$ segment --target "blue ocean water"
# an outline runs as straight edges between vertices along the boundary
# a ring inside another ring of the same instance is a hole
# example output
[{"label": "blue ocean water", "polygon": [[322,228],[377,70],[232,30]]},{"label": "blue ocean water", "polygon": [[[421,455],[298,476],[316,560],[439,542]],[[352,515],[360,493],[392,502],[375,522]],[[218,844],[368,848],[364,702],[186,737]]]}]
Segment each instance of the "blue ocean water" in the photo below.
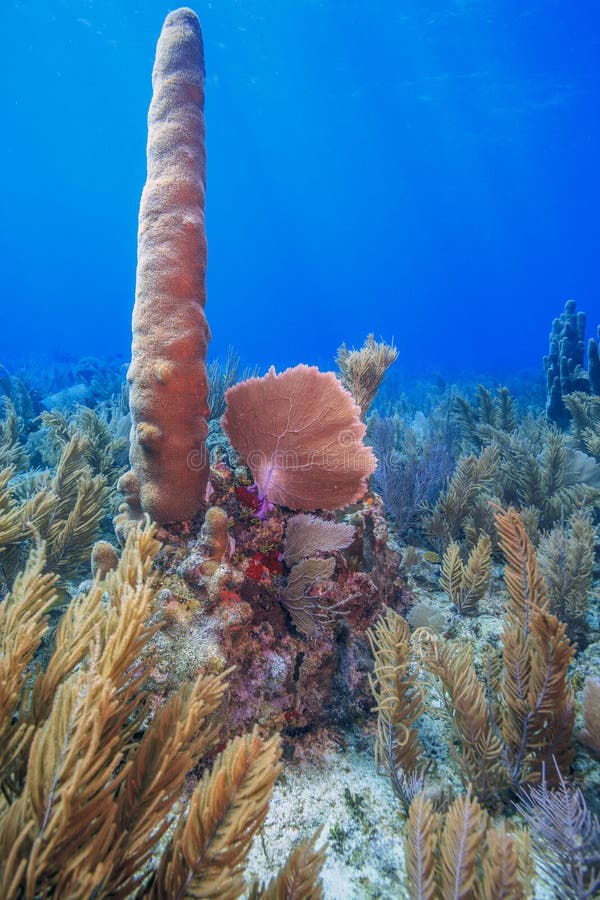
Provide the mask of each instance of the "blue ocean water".
[{"label": "blue ocean water", "polygon": [[[203,25],[207,73],[206,93],[209,263],[207,312],[213,335],[212,354],[223,357],[231,343],[247,363],[286,365],[302,361],[329,366],[340,341],[359,346],[368,332],[397,343],[404,373],[424,368],[540,368],[551,322],[570,296],[588,313],[588,334],[600,319],[600,166],[600,7],[594,3],[557,0],[205,0],[195,7]],[[3,272],[0,350],[3,361],[44,352],[53,357],[94,355],[128,357],[134,286],[138,203],[145,176],[146,119],[155,44],[169,4],[155,0],[3,0],[2,15],[5,38],[0,64],[4,92],[0,166],[3,174],[0,225]]]}]

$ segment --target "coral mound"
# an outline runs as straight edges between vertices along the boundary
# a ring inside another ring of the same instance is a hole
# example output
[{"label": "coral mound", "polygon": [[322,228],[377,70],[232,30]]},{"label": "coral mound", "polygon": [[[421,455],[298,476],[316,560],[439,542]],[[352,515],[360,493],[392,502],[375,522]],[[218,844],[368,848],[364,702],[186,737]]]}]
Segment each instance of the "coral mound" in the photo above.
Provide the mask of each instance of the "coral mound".
[{"label": "coral mound", "polygon": [[236,666],[228,676],[230,691],[223,717],[232,733],[246,723],[260,722],[261,726],[282,730],[289,736],[322,725],[346,725],[367,714],[372,705],[367,676],[372,664],[366,631],[387,604],[402,611],[410,600],[399,569],[398,555],[387,546],[387,532],[383,508],[371,498],[348,513],[348,524],[321,521],[323,525],[355,537],[345,553],[326,547],[309,549],[314,558],[306,561],[327,570],[323,577],[304,580],[300,597],[289,598],[295,568],[304,563],[287,564],[284,558],[286,527],[296,516],[275,507],[265,519],[258,518],[231,470],[221,462],[211,481],[216,487],[202,530],[172,525],[160,533],[166,544],[160,559],[158,615],[164,625],[157,637],[155,688],[158,694],[168,694],[200,672],[217,674]]}]

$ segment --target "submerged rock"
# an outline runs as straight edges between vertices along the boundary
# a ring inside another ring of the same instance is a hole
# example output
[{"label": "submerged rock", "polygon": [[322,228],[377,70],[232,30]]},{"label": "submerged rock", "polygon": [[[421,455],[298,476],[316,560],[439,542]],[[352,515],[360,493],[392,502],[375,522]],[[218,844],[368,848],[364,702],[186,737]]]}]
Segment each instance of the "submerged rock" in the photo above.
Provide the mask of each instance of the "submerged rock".
[{"label": "submerged rock", "polygon": [[346,518],[354,527],[355,537],[347,551],[332,554],[333,575],[308,587],[303,600],[316,625],[309,636],[300,630],[283,603],[289,570],[282,558],[286,521],[293,515],[275,507],[265,519],[255,516],[250,494],[221,461],[213,483],[212,505],[200,527],[193,525],[189,536],[164,528],[168,541],[160,557],[158,618],[163,626],[156,638],[157,658],[154,689],[162,696],[201,671],[217,672],[234,667],[228,676],[229,690],[223,715],[227,735],[238,732],[255,722],[293,737],[322,725],[345,726],[367,715],[373,704],[367,677],[373,664],[365,632],[387,604],[403,612],[409,597],[399,566],[399,555],[388,548],[384,509],[373,498],[352,508]]}]

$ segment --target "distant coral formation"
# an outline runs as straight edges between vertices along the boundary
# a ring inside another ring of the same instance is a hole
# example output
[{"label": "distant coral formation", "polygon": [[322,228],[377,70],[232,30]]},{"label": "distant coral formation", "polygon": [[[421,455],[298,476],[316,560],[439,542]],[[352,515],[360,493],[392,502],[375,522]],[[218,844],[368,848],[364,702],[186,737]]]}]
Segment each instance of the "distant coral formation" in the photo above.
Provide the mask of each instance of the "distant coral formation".
[{"label": "distant coral formation", "polygon": [[549,344],[549,353],[544,358],[547,383],[547,400],[546,411],[548,419],[562,428],[568,427],[570,418],[565,399],[568,395],[577,392],[600,395],[600,361],[599,357],[600,333],[600,326],[598,326],[598,341],[591,337],[588,343],[588,371],[584,368],[586,314],[576,310],[576,303],[573,299],[566,301],[563,313],[553,321]]}]

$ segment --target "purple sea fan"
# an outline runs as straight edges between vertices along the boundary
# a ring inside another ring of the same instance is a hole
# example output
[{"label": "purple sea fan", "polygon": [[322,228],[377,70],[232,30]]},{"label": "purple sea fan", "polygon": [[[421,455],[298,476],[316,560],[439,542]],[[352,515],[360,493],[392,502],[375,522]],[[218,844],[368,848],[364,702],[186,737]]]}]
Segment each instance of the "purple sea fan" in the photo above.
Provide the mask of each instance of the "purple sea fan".
[{"label": "purple sea fan", "polygon": [[571,900],[591,900],[600,896],[600,820],[588,807],[581,789],[570,786],[558,771],[560,782],[558,789],[549,789],[545,777],[540,785],[533,785],[522,792],[521,798],[516,805],[532,830],[533,843],[541,876],[555,896]]},{"label": "purple sea fan", "polygon": [[424,508],[434,503],[453,467],[453,462],[450,443],[446,436],[436,430],[430,425],[424,437],[419,440],[412,429],[399,424],[398,420],[374,415],[369,426],[371,441],[379,464],[373,478],[373,488],[382,498],[387,514],[393,521],[400,535],[405,535],[416,526]]},{"label": "purple sea fan", "polygon": [[284,544],[283,559],[290,568],[299,561],[314,556],[318,553],[327,553],[332,551],[345,549],[352,542],[355,530],[353,526],[345,523],[337,523],[309,514],[297,514],[288,520]]},{"label": "purple sea fan", "polygon": [[273,367],[261,378],[250,378],[231,387],[226,393],[227,410],[221,421],[223,429],[245,465],[251,470],[256,485],[260,512],[268,502],[303,511],[340,509],[359,500],[367,490],[367,479],[377,466],[373,451],[363,443],[366,429],[360,418],[360,410],[332,372],[325,373],[302,364],[278,374]]}]

